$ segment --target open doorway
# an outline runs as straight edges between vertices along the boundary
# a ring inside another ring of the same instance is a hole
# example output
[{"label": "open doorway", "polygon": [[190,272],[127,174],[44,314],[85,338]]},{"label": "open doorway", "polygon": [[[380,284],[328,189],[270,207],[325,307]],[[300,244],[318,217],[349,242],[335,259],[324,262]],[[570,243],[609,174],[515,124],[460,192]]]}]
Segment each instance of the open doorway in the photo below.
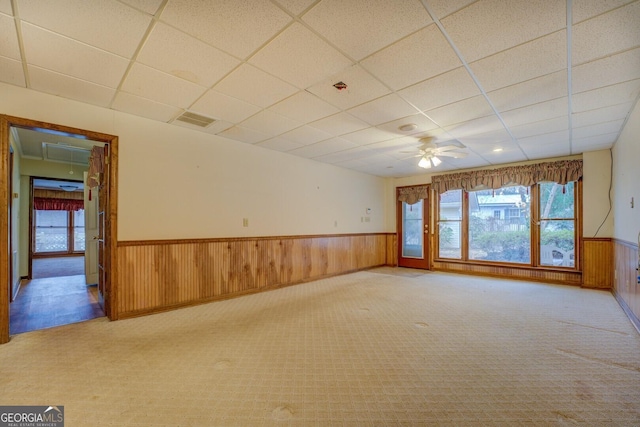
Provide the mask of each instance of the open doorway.
[{"label": "open doorway", "polygon": [[[115,288],[110,266],[115,265],[115,223],[116,215],[117,137],[79,129],[0,115],[0,147],[3,155],[0,170],[2,178],[1,203],[0,224],[5,224],[3,216],[14,218],[19,209],[19,220],[0,228],[0,240],[5,241],[16,256],[11,270],[7,269],[9,259],[4,252],[0,255],[0,343],[7,342],[11,334],[86,320],[104,315],[115,320],[112,299]],[[93,208],[92,221],[87,229],[87,203]],[[10,170],[16,171],[12,176],[13,183],[4,180]],[[4,153],[15,152],[11,164]],[[16,234],[20,235],[18,239],[9,239]]]}]

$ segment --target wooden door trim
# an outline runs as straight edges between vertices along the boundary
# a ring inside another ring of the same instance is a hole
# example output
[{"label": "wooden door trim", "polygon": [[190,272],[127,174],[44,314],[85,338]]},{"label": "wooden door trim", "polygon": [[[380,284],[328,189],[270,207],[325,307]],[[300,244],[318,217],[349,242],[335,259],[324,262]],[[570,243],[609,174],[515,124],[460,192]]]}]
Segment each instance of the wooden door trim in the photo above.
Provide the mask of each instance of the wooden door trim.
[{"label": "wooden door trim", "polygon": [[[425,204],[423,198],[423,218],[424,222],[423,227],[426,223],[428,232],[424,234],[424,229],[422,230],[424,235],[423,245],[424,245],[425,256],[424,263],[426,264],[426,268],[422,266],[415,267],[413,266],[408,266],[408,268],[414,268],[427,269],[428,270],[432,268],[432,251],[431,244],[432,228],[433,226],[431,218],[431,204],[430,200],[432,196],[430,184],[426,184],[428,197]],[[417,185],[396,187],[396,255],[397,259],[395,264],[399,267],[402,256],[402,238],[401,234],[402,226],[402,203],[398,201],[399,188],[420,187],[425,186],[425,184]]]},{"label": "wooden door trim", "polygon": [[[90,140],[109,144],[110,157],[107,165],[110,175],[109,188],[107,240],[109,265],[110,269],[108,273],[106,286],[109,303],[105,308],[105,314],[109,319],[114,320],[118,318],[117,308],[117,275],[115,270],[117,266],[117,208],[118,136],[82,129],[22,118],[5,115],[0,115],[0,241],[2,245],[9,245],[8,215],[9,191],[8,185],[9,161],[9,133],[12,126],[30,129],[40,128],[83,135]],[[8,268],[9,258],[9,250],[2,250],[0,254],[0,344],[9,342],[9,298],[8,287],[11,281]]]}]

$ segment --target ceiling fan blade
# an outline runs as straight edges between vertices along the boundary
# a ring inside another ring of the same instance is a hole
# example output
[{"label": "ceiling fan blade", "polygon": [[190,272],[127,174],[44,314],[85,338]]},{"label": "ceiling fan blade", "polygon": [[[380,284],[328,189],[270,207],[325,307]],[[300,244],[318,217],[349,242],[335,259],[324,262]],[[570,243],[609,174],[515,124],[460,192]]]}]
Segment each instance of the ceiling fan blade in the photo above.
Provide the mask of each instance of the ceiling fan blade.
[{"label": "ceiling fan blade", "polygon": [[461,147],[454,145],[445,145],[443,146],[438,146],[438,147],[434,149],[439,152],[443,152],[458,149],[462,148]]},{"label": "ceiling fan blade", "polygon": [[447,151],[449,152],[444,152],[438,153],[438,156],[443,156],[457,158],[463,158],[467,157],[468,153],[462,152],[451,152]]}]

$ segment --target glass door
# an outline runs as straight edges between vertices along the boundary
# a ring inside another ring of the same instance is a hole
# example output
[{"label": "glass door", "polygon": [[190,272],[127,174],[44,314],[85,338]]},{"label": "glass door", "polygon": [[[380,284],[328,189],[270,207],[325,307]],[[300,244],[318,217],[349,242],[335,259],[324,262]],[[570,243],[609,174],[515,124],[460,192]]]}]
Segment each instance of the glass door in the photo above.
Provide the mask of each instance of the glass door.
[{"label": "glass door", "polygon": [[412,268],[429,269],[429,208],[428,199],[422,199],[413,204],[397,201],[398,235],[398,266]]}]

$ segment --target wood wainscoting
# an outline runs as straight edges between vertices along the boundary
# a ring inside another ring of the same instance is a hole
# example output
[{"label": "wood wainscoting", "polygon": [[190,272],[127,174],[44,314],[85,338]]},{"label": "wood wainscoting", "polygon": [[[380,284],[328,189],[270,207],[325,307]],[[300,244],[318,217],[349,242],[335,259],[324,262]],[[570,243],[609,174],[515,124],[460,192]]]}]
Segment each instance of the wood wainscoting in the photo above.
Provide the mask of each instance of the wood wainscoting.
[{"label": "wood wainscoting", "polygon": [[619,303],[635,327],[640,333],[640,284],[636,283],[639,272],[635,269],[638,267],[638,245],[634,244],[618,239],[614,239],[614,266],[613,293]]},{"label": "wood wainscoting", "polygon": [[582,273],[574,270],[544,269],[521,266],[493,265],[476,263],[435,260],[432,268],[437,271],[443,271],[483,276],[507,278],[508,279],[517,279],[542,282],[551,283],[559,283],[580,286],[582,283]]},{"label": "wood wainscoting", "polygon": [[388,264],[388,249],[396,236],[389,233],[368,234],[212,239],[154,241],[127,241],[118,243],[118,263],[117,272],[119,285],[117,302],[118,318],[126,318],[247,294]]},{"label": "wood wainscoting", "polygon": [[583,286],[588,288],[607,289],[612,289],[613,273],[613,242],[611,238],[583,238]]}]

